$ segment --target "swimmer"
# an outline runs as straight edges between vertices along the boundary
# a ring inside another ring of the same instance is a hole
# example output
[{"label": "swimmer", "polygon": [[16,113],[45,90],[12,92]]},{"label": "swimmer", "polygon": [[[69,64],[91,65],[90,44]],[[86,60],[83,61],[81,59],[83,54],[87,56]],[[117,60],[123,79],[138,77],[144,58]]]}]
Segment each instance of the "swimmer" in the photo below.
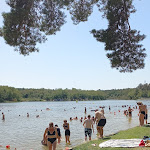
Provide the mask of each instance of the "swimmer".
[{"label": "swimmer", "polygon": [[36,118],[39,118],[39,115],[36,115]]},{"label": "swimmer", "polygon": [[29,117],[29,113],[27,113],[27,117]]},{"label": "swimmer", "polygon": [[111,109],[109,105],[109,107],[109,112]]},{"label": "swimmer", "polygon": [[53,150],[56,150],[57,140],[58,136],[57,129],[53,126],[53,122],[51,122],[50,124],[49,122],[49,127],[45,129],[44,136],[43,134],[43,139],[42,143],[45,144],[47,144],[49,149],[50,150],[52,150],[53,147]]},{"label": "swimmer", "polygon": [[70,145],[70,134],[69,123],[67,123],[67,120],[64,120],[64,122],[63,126],[65,130],[65,133],[66,143],[67,145],[67,141]]},{"label": "swimmer", "polygon": [[78,119],[77,115],[73,120],[78,120]]},{"label": "swimmer", "polygon": [[91,140],[92,129],[93,129],[93,133],[94,133],[93,122],[91,119],[91,117],[92,116],[88,115],[88,119],[86,119],[83,124],[83,125],[85,128],[85,141],[87,141],[87,134],[89,136],[89,140]]},{"label": "swimmer", "polygon": [[5,120],[5,116],[3,112],[2,113],[2,120]]},{"label": "swimmer", "polygon": [[84,113],[86,114],[86,106],[85,109]]},{"label": "swimmer", "polygon": [[71,116],[70,119],[71,122],[73,120]]}]

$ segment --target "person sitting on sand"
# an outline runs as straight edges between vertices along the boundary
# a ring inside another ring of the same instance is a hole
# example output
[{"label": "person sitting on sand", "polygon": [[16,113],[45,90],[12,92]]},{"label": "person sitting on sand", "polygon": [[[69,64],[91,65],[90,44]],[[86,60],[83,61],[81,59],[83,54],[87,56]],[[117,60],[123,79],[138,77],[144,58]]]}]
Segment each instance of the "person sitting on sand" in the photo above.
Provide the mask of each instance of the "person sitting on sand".
[{"label": "person sitting on sand", "polygon": [[5,120],[5,116],[3,112],[2,113],[2,120]]},{"label": "person sitting on sand", "polygon": [[146,106],[145,113],[144,120],[146,120],[146,124],[147,124],[148,114],[147,104]]},{"label": "person sitting on sand", "polygon": [[70,119],[71,122],[73,120],[71,116]]},{"label": "person sitting on sand", "polygon": [[49,127],[45,129],[45,131],[43,137],[43,142],[42,140],[43,143],[41,144],[47,144],[49,149],[50,150],[52,150],[53,147],[53,150],[56,150],[57,140],[58,136],[57,129],[53,126],[53,122],[51,122],[50,124],[49,122]]},{"label": "person sitting on sand", "polygon": [[99,134],[99,138],[103,138],[103,127],[104,127],[106,123],[106,119],[104,115],[101,111],[96,110],[95,115],[95,120],[97,123],[97,130]]},{"label": "person sitting on sand", "polygon": [[92,129],[93,129],[93,133],[94,133],[93,122],[91,119],[91,117],[92,116],[88,115],[88,119],[86,119],[83,124],[83,125],[85,128],[85,141],[87,141],[87,134],[89,136],[89,140],[91,140]]},{"label": "person sitting on sand", "polygon": [[70,134],[69,123],[67,123],[67,120],[64,120],[64,122],[63,126],[65,130],[65,132],[66,144],[68,142],[70,145]]}]

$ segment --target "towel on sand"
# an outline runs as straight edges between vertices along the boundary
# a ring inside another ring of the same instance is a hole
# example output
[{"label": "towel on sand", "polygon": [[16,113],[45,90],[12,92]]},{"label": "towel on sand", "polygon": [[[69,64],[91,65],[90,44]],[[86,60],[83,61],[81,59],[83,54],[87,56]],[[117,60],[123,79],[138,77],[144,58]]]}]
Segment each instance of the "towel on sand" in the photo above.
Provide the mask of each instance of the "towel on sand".
[{"label": "towel on sand", "polygon": [[100,144],[99,143],[99,147],[138,147],[140,142],[142,139],[113,139],[106,141]]}]

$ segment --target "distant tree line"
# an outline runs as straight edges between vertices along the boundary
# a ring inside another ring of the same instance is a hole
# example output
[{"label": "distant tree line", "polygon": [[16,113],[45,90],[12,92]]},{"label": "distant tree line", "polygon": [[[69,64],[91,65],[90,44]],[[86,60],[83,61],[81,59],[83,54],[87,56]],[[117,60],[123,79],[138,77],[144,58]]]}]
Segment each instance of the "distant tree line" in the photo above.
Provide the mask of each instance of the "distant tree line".
[{"label": "distant tree line", "polygon": [[135,88],[122,89],[102,90],[96,90],[98,91],[92,90],[84,90],[72,88],[73,89],[43,89],[45,88],[39,89],[33,89],[17,88],[5,86],[0,86],[0,102],[4,102],[8,101],[12,102],[21,101],[64,101],[74,101],[79,100],[77,101],[100,100],[113,99],[134,100],[144,98],[150,98],[150,84],[146,84],[140,84]]}]

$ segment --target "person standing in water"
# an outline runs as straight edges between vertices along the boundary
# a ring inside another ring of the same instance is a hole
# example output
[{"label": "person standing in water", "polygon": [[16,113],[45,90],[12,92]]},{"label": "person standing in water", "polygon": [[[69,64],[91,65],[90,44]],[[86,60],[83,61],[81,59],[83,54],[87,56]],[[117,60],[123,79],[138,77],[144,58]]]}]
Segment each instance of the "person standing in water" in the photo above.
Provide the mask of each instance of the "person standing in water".
[{"label": "person standing in water", "polygon": [[91,140],[92,129],[93,129],[93,133],[94,133],[93,122],[93,120],[92,120],[90,115],[88,115],[88,119],[85,120],[83,124],[83,125],[85,128],[85,141],[87,141],[87,134],[89,136],[89,140]]},{"label": "person standing in water", "polygon": [[53,126],[53,122],[51,122],[50,124],[49,122],[49,127],[45,129],[45,131],[43,137],[43,144],[47,144],[49,149],[49,150],[53,150],[51,149],[56,150],[57,140],[58,136],[57,129]]},{"label": "person standing in water", "polygon": [[69,143],[70,145],[70,134],[69,123],[67,123],[67,120],[64,120],[64,122],[63,126],[65,130],[65,133],[66,143]]},{"label": "person standing in water", "polygon": [[57,129],[58,137],[58,143],[60,143],[61,138],[61,134],[60,129],[56,123],[55,128]]},{"label": "person standing in water", "polygon": [[139,117],[140,126],[143,126],[144,124],[144,120],[146,109],[146,105],[143,105],[142,101],[141,103],[137,103],[139,106],[139,114],[140,112]]},{"label": "person standing in water", "polygon": [[99,138],[103,138],[103,127],[104,127],[106,123],[106,119],[104,115],[101,111],[96,110],[95,113],[95,120],[97,123],[97,130],[99,134]]}]

